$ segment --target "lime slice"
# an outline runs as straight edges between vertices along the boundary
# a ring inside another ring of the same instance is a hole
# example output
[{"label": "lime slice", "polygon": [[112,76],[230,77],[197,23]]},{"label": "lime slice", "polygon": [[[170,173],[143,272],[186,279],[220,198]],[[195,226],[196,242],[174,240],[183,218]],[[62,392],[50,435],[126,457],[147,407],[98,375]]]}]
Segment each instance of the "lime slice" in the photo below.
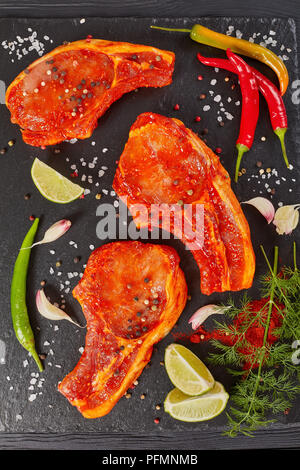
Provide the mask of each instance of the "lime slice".
[{"label": "lime slice", "polygon": [[49,200],[56,203],[68,203],[80,197],[84,191],[84,189],[78,185],[73,183],[49,166],[35,157],[31,170],[31,175],[34,183],[42,195]]},{"label": "lime slice", "polygon": [[165,367],[169,377],[174,386],[184,393],[191,396],[203,394],[211,390],[214,385],[214,378],[206,366],[197,356],[184,346],[177,344],[171,344],[166,348],[165,355]]},{"label": "lime slice", "polygon": [[168,394],[164,403],[164,409],[175,419],[187,422],[196,422],[209,420],[219,415],[226,407],[229,396],[222,384],[216,381],[212,390],[200,396],[196,396],[192,397],[183,393],[176,388],[174,389]]}]

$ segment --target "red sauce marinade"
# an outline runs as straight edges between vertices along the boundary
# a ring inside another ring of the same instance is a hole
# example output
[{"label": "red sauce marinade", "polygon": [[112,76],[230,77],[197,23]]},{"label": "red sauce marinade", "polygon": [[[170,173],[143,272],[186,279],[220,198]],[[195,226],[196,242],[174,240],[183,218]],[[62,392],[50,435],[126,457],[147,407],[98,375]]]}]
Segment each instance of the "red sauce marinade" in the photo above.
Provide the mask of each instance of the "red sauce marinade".
[{"label": "red sauce marinade", "polygon": [[[250,321],[246,318],[249,314],[249,310],[254,315],[261,311],[259,318],[255,320],[247,330],[245,334],[246,346],[237,348],[237,351],[246,357],[246,359],[243,365],[243,369],[247,370],[258,367],[258,363],[253,362],[258,348],[262,347],[265,330],[264,326],[260,324],[262,320],[266,320],[268,312],[268,305],[269,298],[265,298],[260,300],[254,300],[247,304],[247,314],[243,311],[236,316],[232,325],[228,327],[232,329],[232,334],[226,334],[219,330],[208,331],[202,326],[198,327],[197,331],[187,338],[193,343],[198,343],[202,341],[207,341],[211,339],[215,339],[226,345],[233,346],[239,338],[241,340],[241,333],[236,334],[235,329],[239,332],[245,323]],[[281,325],[282,319],[282,313],[273,305],[271,313],[271,318],[267,338],[267,345],[271,345],[276,342],[279,338],[274,331]],[[284,305],[278,304],[279,308],[283,309]],[[180,339],[178,334],[176,339]]]}]

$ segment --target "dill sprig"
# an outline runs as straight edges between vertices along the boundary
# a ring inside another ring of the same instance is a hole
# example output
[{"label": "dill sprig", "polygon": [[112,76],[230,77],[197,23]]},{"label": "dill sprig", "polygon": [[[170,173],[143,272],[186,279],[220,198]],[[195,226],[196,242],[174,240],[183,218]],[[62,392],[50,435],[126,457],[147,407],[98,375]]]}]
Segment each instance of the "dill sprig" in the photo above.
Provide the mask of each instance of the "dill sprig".
[{"label": "dill sprig", "polygon": [[[232,321],[228,323],[214,322],[219,334],[235,339],[232,343],[227,344],[215,338],[210,341],[215,348],[218,352],[209,354],[209,359],[213,364],[226,366],[228,371],[238,379],[231,391],[231,405],[227,414],[228,420],[228,428],[224,433],[232,437],[240,433],[250,436],[260,427],[276,421],[276,415],[290,408],[294,399],[300,391],[300,367],[292,361],[292,342],[300,338],[300,324],[299,320],[300,304],[300,283],[299,272],[296,261],[296,246],[294,242],[294,268],[284,267],[278,272],[278,246],[274,250],[274,261],[271,265],[262,246],[261,250],[268,266],[269,272],[261,278],[263,306],[254,312],[252,300],[246,294],[238,308],[230,298],[229,302],[230,308],[226,317]],[[252,326],[259,327],[262,333],[262,340],[260,345],[254,345],[246,338]],[[279,325],[270,332],[270,323],[275,310],[280,320]],[[277,338],[271,345],[268,338],[270,333]],[[239,315],[239,323],[232,323]]]}]

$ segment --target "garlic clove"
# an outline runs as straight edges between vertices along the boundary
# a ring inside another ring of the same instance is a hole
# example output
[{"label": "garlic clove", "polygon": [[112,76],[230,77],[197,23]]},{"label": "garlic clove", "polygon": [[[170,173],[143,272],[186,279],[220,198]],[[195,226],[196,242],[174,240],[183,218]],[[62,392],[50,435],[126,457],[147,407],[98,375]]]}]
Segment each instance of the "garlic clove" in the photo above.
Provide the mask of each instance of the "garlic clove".
[{"label": "garlic clove", "polygon": [[273,222],[276,228],[277,233],[281,235],[286,234],[286,235],[290,234],[295,229],[298,224],[299,220],[299,212],[300,204],[295,204],[293,205],[287,205],[280,207],[276,210],[275,216]]},{"label": "garlic clove", "polygon": [[248,204],[253,206],[264,216],[268,223],[269,224],[271,223],[274,218],[275,213],[275,209],[271,201],[270,202],[267,198],[261,197],[256,197],[241,203],[242,204]]},{"label": "garlic clove", "polygon": [[71,221],[66,219],[62,219],[53,224],[45,233],[43,239],[33,244],[30,248],[40,244],[49,243],[55,241],[67,232],[71,226]]},{"label": "garlic clove", "polygon": [[78,323],[71,319],[72,318],[61,309],[52,304],[47,298],[43,289],[37,291],[36,298],[36,305],[39,312],[42,316],[50,320],[55,320],[53,321],[62,320],[67,320],[76,325],[82,327]]},{"label": "garlic clove", "polygon": [[227,310],[231,308],[230,306],[226,307],[222,307],[217,305],[212,304],[208,304],[208,305],[202,307],[197,310],[190,318],[188,322],[192,324],[192,329],[195,330],[211,315],[214,314],[224,314]]}]

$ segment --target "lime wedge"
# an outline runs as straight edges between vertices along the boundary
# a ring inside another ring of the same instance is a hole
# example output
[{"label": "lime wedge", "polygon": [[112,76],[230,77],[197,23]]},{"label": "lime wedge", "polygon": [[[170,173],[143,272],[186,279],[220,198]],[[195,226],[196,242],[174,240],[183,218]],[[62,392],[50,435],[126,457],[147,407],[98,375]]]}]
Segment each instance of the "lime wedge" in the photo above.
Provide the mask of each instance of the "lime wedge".
[{"label": "lime wedge", "polygon": [[170,344],[165,351],[165,368],[170,379],[174,386],[184,393],[191,396],[203,394],[211,390],[214,385],[214,378],[203,362],[193,353],[187,348],[178,344]]},{"label": "lime wedge", "polygon": [[209,420],[214,418],[220,414],[226,407],[229,396],[222,384],[216,381],[212,390],[200,396],[196,396],[192,397],[183,393],[176,388],[169,392],[164,403],[164,409],[175,419],[187,422],[196,422]]},{"label": "lime wedge", "polygon": [[36,158],[35,157],[31,170],[31,175],[34,183],[41,194],[50,201],[63,204],[73,201],[82,195],[84,191],[84,188],[70,181],[51,167]]}]

